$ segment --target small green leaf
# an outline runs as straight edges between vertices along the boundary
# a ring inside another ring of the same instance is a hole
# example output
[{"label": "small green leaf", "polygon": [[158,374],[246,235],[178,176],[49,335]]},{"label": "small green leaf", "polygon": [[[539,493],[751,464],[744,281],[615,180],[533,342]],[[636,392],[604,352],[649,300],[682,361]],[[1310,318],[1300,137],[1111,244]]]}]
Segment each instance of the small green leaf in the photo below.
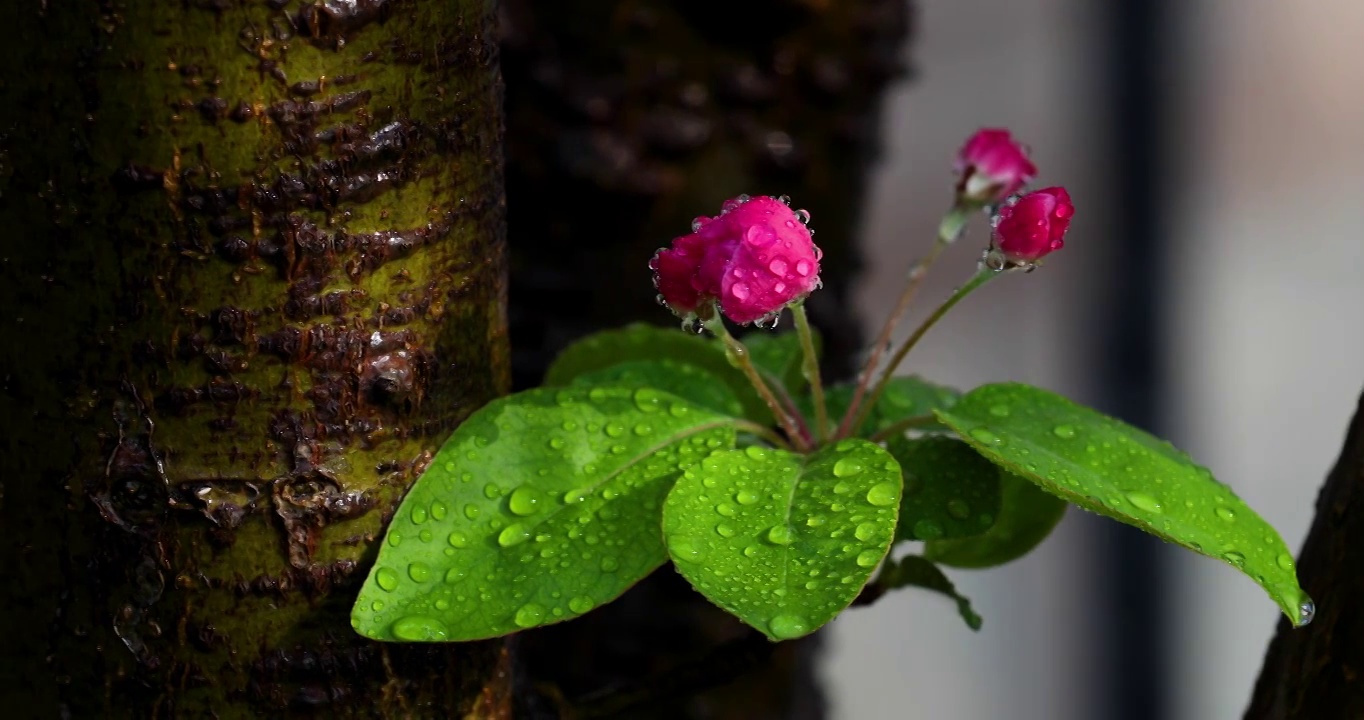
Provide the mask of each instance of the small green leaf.
[{"label": "small green leaf", "polygon": [[936,565],[923,557],[909,555],[898,561],[887,560],[876,582],[888,590],[908,586],[920,587],[943,594],[955,601],[960,615],[972,630],[978,631],[982,625],[982,619],[972,608],[970,600],[957,592],[954,585]]},{"label": "small green leaf", "polygon": [[629,361],[648,360],[668,360],[690,364],[709,372],[728,387],[744,408],[744,417],[765,425],[773,424],[771,413],[741,371],[731,365],[720,347],[702,337],[686,333],[676,328],[663,328],[640,324],[633,324],[626,327],[599,332],[577,341],[562,351],[547,371],[544,386],[566,386],[578,376]]},{"label": "small green leaf", "polygon": [[736,417],[742,414],[742,407],[728,386],[718,380],[712,373],[687,363],[670,360],[640,360],[625,362],[599,370],[589,371],[574,378],[571,386],[591,386],[652,387],[684,399],[700,407],[726,415]]},{"label": "small green leaf", "polygon": [[1068,506],[1066,502],[1055,496],[1043,491],[1035,485],[1000,468],[1000,510],[995,522],[984,534],[970,537],[929,541],[925,543],[923,555],[933,562],[955,567],[977,569],[1002,565],[1024,556],[1044,540],[1059,522]]},{"label": "small green leaf", "polygon": [[667,559],[659,534],[662,501],[681,471],[715,450],[734,446],[733,421],[651,388],[595,387],[533,390],[494,401],[467,419],[440,450],[399,507],[352,612],[352,625],[360,634],[377,640],[452,641],[486,638],[572,618],[613,599]]},{"label": "small green leaf", "polygon": [[[858,435],[867,436],[892,425],[899,421],[913,417],[931,415],[933,410],[950,408],[960,394],[955,390],[928,382],[916,376],[899,376],[891,379],[878,403],[864,423]],[[828,387],[826,394],[829,416],[835,424],[839,422],[846,412],[855,391],[855,384],[846,383]],[[808,413],[810,409],[810,398],[802,396],[798,402],[802,412]],[[933,424],[922,429],[942,429],[938,424]]]},{"label": "small green leaf", "polygon": [[1214,480],[1210,472],[1162,440],[1048,391],[1025,385],[1013,383],[981,386],[967,394],[949,411],[939,412],[939,417],[986,457],[1076,505],[1110,517],[1229,564],[1256,580],[1296,625],[1311,619],[1311,601],[1298,585],[1292,556],[1279,534],[1224,485]]},{"label": "small green leaf", "polygon": [[894,459],[877,445],[851,438],[807,456],[757,447],[716,453],[688,469],[668,497],[664,507],[663,529],[669,552],[679,570],[705,597],[777,641],[806,635],[826,623],[852,602],[886,553],[892,540],[901,488],[900,470]]},{"label": "small green leaf", "polygon": [[897,438],[890,441],[887,448],[900,464],[904,477],[904,490],[896,539],[907,540],[935,540],[980,535],[994,524],[1000,509],[1000,470],[964,442],[949,437],[929,436],[916,439]]},{"label": "small green leaf", "polygon": [[[808,384],[802,371],[803,353],[798,335],[794,330],[780,333],[758,330],[744,335],[741,339],[749,351],[751,360],[764,374],[777,380],[793,395],[802,391]],[[817,356],[821,348],[821,336],[811,330]],[[717,352],[724,353],[723,344],[715,343]]]}]

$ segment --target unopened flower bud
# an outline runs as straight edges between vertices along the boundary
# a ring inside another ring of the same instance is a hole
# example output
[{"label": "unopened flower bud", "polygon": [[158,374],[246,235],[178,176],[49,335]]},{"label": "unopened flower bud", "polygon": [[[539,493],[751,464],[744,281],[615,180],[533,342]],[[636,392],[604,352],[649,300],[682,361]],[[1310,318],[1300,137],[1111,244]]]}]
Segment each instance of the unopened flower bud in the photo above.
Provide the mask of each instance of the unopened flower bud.
[{"label": "unopened flower bud", "polygon": [[1017,266],[1030,265],[1046,255],[1064,247],[1063,239],[1074,213],[1074,207],[1066,190],[1061,187],[1051,187],[1029,193],[1000,209],[993,230],[992,247],[1010,263]]},{"label": "unopened flower bud", "polygon": [[1001,202],[1018,191],[1037,174],[1037,168],[1030,160],[1024,147],[1011,138],[1009,131],[1002,129],[981,129],[970,138],[958,153],[955,169],[959,176],[957,189],[958,203],[962,205],[986,205]]}]

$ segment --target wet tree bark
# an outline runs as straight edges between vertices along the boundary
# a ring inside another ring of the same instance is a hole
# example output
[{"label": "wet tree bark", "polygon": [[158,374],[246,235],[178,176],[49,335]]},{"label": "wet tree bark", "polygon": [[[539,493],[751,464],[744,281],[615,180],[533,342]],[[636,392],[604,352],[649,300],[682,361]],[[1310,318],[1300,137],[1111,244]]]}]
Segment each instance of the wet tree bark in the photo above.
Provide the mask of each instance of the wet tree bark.
[{"label": "wet tree bark", "polygon": [[501,157],[501,96],[492,0],[298,0],[133,2],[27,0],[3,3],[3,126],[0,130],[0,282],[5,466],[0,479],[1,624],[0,707],[37,717],[505,716],[511,704],[503,643],[399,647],[363,641],[348,628],[349,606],[388,514],[455,423],[509,386]]},{"label": "wet tree bark", "polygon": [[1340,456],[1319,495],[1315,520],[1298,559],[1299,576],[1305,590],[1318,604],[1314,621],[1305,628],[1293,629],[1283,618],[1270,645],[1245,718],[1249,720],[1309,720],[1364,717],[1364,517],[1364,394],[1361,400]]},{"label": "wet tree bark", "polygon": [[[694,215],[717,213],[722,201],[739,193],[790,195],[794,206],[811,210],[817,243],[824,249],[823,288],[807,304],[825,340],[826,369],[838,378],[849,375],[862,342],[850,299],[859,259],[855,242],[870,171],[880,153],[881,104],[888,85],[904,75],[903,47],[910,21],[907,0],[581,0],[569,3],[503,0],[503,57],[507,88],[509,238],[512,255],[511,319],[515,384],[523,388],[538,383],[550,358],[569,341],[592,331],[629,322],[675,323],[669,312],[656,306],[646,264],[656,249],[687,231]],[[813,669],[815,639],[773,646],[706,602],[669,569],[665,568],[617,601],[574,622],[525,633],[517,642],[524,716],[557,718],[567,706],[580,717],[665,718],[818,718],[824,711]]]}]

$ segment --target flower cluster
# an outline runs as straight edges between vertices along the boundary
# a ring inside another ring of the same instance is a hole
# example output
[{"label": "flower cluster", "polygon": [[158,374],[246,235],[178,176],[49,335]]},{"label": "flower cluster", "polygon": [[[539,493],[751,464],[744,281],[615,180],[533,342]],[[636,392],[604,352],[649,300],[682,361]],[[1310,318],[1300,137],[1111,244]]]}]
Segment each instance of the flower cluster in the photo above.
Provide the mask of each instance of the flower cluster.
[{"label": "flower cluster", "polygon": [[1014,140],[1006,129],[982,129],[973,135],[960,150],[956,160],[958,209],[1001,205],[994,216],[991,249],[997,253],[1001,267],[1031,267],[1042,257],[1063,247],[1063,238],[1074,212],[1074,207],[1066,190],[1060,187],[1050,187],[1020,196],[1015,195],[1037,175],[1037,169],[1028,156],[1026,148]]},{"label": "flower cluster", "polygon": [[660,301],[685,320],[710,319],[712,304],[717,303],[722,314],[737,323],[759,322],[818,287],[822,252],[813,244],[807,213],[790,209],[784,198],[740,196],[725,203],[719,216],[695,218],[692,233],[675,239],[671,247],[659,250],[650,262]]}]

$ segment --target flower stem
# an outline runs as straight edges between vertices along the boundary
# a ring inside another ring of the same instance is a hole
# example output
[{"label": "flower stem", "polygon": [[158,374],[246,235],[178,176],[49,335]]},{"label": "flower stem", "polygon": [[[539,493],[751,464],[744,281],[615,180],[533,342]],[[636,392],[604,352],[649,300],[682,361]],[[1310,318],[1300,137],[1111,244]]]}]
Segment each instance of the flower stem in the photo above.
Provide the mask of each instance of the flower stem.
[{"label": "flower stem", "polygon": [[776,447],[787,450],[791,450],[791,445],[779,434],[767,427],[750,421],[740,419],[735,421],[734,425],[736,430],[754,435],[767,441]]},{"label": "flower stem", "polygon": [[973,277],[954,291],[952,295],[930,314],[897,350],[882,373],[881,377],[868,399],[856,413],[856,419],[850,427],[840,426],[840,437],[847,437],[844,433],[861,426],[883,393],[888,382],[901,362],[908,353],[919,341],[948,311],[969,294],[999,274],[997,271],[982,266]]},{"label": "flower stem", "polygon": [[790,415],[781,405],[752,362],[748,349],[728,332],[720,315],[717,311],[713,318],[705,322],[705,327],[722,340],[725,345],[727,354],[731,360],[744,374],[765,403],[796,449],[801,452],[807,452],[810,448],[803,435]]},{"label": "flower stem", "polygon": [[941,233],[939,238],[927,254],[913,263],[907,273],[906,284],[894,308],[888,317],[874,343],[870,354],[861,372],[850,403],[837,430],[836,437],[847,437],[852,434],[854,428],[848,427],[861,408],[861,402],[882,355],[889,345],[894,330],[901,321],[929,270],[941,254],[951,243],[953,237],[945,240]]},{"label": "flower stem", "polygon": [[816,421],[816,439],[821,442],[828,438],[828,414],[818,362],[809,321],[802,301],[794,304],[792,309],[803,352],[803,374],[810,386]]}]

